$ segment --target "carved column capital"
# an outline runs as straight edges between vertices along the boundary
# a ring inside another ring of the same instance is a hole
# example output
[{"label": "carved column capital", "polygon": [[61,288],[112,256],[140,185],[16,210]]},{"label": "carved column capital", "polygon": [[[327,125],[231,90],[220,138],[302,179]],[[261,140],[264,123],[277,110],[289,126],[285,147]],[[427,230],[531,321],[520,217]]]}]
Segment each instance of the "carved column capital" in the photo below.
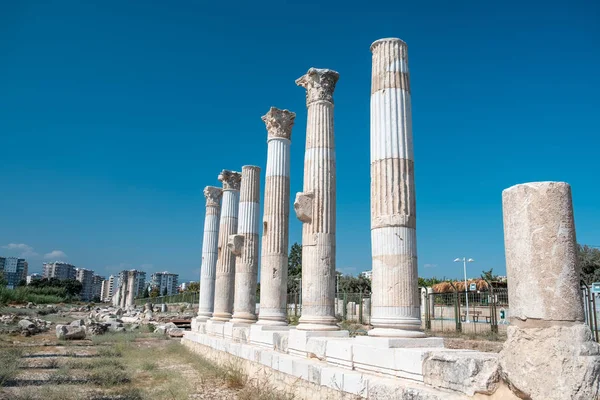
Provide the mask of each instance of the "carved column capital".
[{"label": "carved column capital", "polygon": [[224,170],[218,175],[218,180],[223,183],[223,190],[240,190],[241,178],[241,173],[233,171],[228,170]]},{"label": "carved column capital", "polygon": [[265,122],[268,133],[268,138],[282,138],[290,140],[292,128],[295,120],[296,114],[287,110],[283,110],[273,107],[271,107],[268,113],[260,118]]},{"label": "carved column capital", "polygon": [[333,94],[337,82],[339,78],[339,73],[329,69],[324,69],[310,68],[306,74],[296,80],[296,84],[306,89],[306,99],[307,105],[313,102],[321,100],[333,103]]},{"label": "carved column capital", "polygon": [[219,206],[222,195],[223,190],[220,188],[212,186],[208,186],[204,188],[204,195],[206,199],[206,205],[209,206]]}]

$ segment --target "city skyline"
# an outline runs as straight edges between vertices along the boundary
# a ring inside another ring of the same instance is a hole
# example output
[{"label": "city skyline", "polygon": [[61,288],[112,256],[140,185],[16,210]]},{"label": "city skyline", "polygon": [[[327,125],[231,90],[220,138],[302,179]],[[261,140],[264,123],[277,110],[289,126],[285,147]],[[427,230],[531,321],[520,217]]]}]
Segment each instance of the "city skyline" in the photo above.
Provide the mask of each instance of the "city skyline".
[{"label": "city skyline", "polygon": [[[600,124],[595,115],[600,103],[595,93],[600,89],[598,27],[589,8],[577,3],[548,4],[542,9],[530,4],[497,4],[468,1],[457,5],[387,4],[385,13],[353,4],[329,2],[308,18],[291,3],[257,10],[254,5],[187,4],[181,7],[147,3],[140,18],[138,4],[91,5],[68,1],[56,5],[7,3],[0,15],[0,25],[10,40],[0,41],[0,49],[10,62],[0,64],[0,129],[6,149],[0,169],[5,190],[0,198],[0,219],[9,229],[0,230],[0,255],[27,258],[31,272],[38,272],[43,261],[64,260],[106,276],[131,268],[151,272],[176,271],[184,282],[200,278],[205,185],[220,186],[216,176],[223,169],[241,170],[242,165],[266,166],[267,134],[261,118],[273,105],[297,113],[291,141],[290,196],[302,191],[306,120],[305,92],[294,83],[309,67],[330,68],[341,73],[334,97],[337,170],[337,269],[352,276],[371,269],[369,141],[370,45],[375,40],[390,36],[402,38],[409,46],[414,140],[418,266],[420,277],[462,277],[462,267],[452,261],[466,256],[477,261],[467,267],[469,277],[491,268],[499,275],[506,275],[501,207],[501,191],[517,183],[548,180],[565,181],[572,185],[578,243],[600,245],[597,176],[588,163],[596,157]],[[290,206],[290,245],[301,240],[301,225]]]}]

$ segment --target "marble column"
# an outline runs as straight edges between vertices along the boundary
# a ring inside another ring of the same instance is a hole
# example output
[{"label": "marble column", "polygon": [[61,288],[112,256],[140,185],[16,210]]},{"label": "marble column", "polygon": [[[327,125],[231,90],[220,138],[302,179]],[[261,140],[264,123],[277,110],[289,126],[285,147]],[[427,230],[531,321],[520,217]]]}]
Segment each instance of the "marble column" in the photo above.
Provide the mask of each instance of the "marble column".
[{"label": "marble column", "polygon": [[123,274],[123,277],[120,289],[120,307],[124,309],[126,307],[126,303],[127,291],[128,283],[127,274]]},{"label": "marble column", "polygon": [[295,82],[306,90],[306,98],[308,113],[305,156],[303,192],[297,194],[294,206],[297,218],[303,222],[302,245],[302,314],[297,329],[322,331],[337,330],[334,305],[335,298],[336,214],[336,183],[333,112],[333,93],[339,77],[338,73],[332,70],[311,68],[307,73]]},{"label": "marble column", "polygon": [[127,299],[126,306],[129,307],[133,307],[134,305],[134,301],[136,293],[135,288],[135,283],[136,271],[128,271]]},{"label": "marble column", "polygon": [[215,273],[217,261],[218,249],[219,225],[221,206],[222,189],[208,185],[204,190],[204,195],[206,199],[206,209],[202,253],[202,258],[198,317],[195,319],[200,322],[204,322],[211,318],[213,313],[215,286]]},{"label": "marble column", "polygon": [[258,272],[259,239],[258,235],[259,229],[259,217],[260,207],[259,200],[260,194],[260,168],[256,166],[243,166],[242,169],[237,234],[229,236],[228,249],[236,256],[235,265],[235,279],[234,302],[232,322],[241,323],[254,323],[256,319],[256,295]]},{"label": "marble column", "polygon": [[218,257],[216,271],[214,305],[213,315],[211,320],[225,322],[230,320],[233,312],[235,272],[235,257],[227,247],[229,236],[237,233],[241,173],[223,169],[218,179],[223,183],[222,207],[220,218],[219,236],[218,245]]},{"label": "marble column", "polygon": [[577,246],[573,214],[570,185],[563,182],[533,182],[514,186],[503,191],[502,196],[503,206],[507,275],[509,279],[510,317],[511,325],[526,327],[550,326],[554,322],[583,322],[584,318],[580,286],[580,270],[577,264]]},{"label": "marble column", "polygon": [[502,196],[506,265],[510,305],[507,338],[499,355],[502,378],[520,399],[598,399],[600,383],[600,346],[594,339],[590,328],[585,324],[580,281],[581,268],[578,264],[576,233],[570,184],[562,182],[534,182],[514,186],[503,191]]},{"label": "marble column", "polygon": [[295,118],[295,113],[271,107],[269,112],[261,119],[265,122],[268,134],[268,146],[264,201],[263,230],[261,260],[260,310],[257,324],[287,326],[287,289],[288,267],[289,221],[290,185],[290,155],[291,133]]},{"label": "marble column", "polygon": [[411,108],[407,47],[399,38],[380,39],[372,44],[371,135],[371,229],[372,251],[372,310],[371,323],[374,327],[368,334],[374,336],[424,337],[421,327],[418,281],[416,234],[416,210]]}]

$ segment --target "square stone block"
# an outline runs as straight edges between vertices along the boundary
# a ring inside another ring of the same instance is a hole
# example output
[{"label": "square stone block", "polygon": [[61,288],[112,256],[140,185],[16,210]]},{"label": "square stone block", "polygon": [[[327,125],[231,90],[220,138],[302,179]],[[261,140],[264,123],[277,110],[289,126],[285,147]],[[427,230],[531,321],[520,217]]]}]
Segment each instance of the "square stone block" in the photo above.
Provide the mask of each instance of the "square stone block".
[{"label": "square stone block", "polygon": [[261,325],[251,324],[249,331],[249,342],[258,346],[274,349],[276,342],[276,334],[286,334],[290,330],[290,326],[275,326]]},{"label": "square stone block", "polygon": [[293,375],[293,365],[294,357],[289,356],[281,354],[278,358],[278,370],[281,372],[289,375]]},{"label": "square stone block", "polygon": [[209,335],[217,337],[224,337],[224,322],[220,322],[209,320],[206,324],[206,331]]},{"label": "square stone block", "polygon": [[322,367],[321,370],[321,385],[328,387],[335,390],[343,390],[343,378],[344,376],[343,371],[338,368],[332,367]]},{"label": "square stone block", "polygon": [[348,338],[349,334],[348,331],[305,331],[294,329],[289,332],[288,341],[288,353],[304,357],[307,357],[309,352],[307,346],[308,338],[315,338],[319,337],[324,338]]},{"label": "square stone block", "polygon": [[223,337],[239,342],[246,342],[249,334],[250,324],[243,323],[225,322],[223,330]]},{"label": "square stone block", "polygon": [[327,363],[349,369],[353,370],[353,347],[355,343],[355,338],[348,338],[346,339],[331,339],[327,341],[326,350],[326,359]]},{"label": "square stone block", "polygon": [[368,382],[364,375],[360,373],[348,371],[343,373],[343,391],[363,398],[367,398],[368,386]]},{"label": "square stone block", "polygon": [[309,372],[309,366],[311,365],[309,361],[305,359],[294,359],[292,363],[292,373],[294,376],[304,380],[308,380]]}]

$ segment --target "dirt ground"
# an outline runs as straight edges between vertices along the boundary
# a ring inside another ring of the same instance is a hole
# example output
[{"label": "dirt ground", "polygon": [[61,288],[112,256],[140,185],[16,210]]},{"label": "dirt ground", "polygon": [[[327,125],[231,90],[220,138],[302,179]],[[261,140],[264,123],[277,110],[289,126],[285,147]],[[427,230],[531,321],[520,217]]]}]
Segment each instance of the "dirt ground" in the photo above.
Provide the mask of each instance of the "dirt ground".
[{"label": "dirt ground", "polygon": [[[158,399],[240,399],[281,398],[267,389],[265,395],[256,395],[256,390],[235,367],[227,368],[219,367],[190,352],[180,344],[180,340],[157,335],[142,327],[140,331],[100,335],[89,339],[73,341],[58,341],[53,330],[28,337],[9,335],[0,335],[0,399],[13,400],[51,400],[80,399],[101,400],[118,399],[125,400]],[[72,313],[64,322],[84,317]]]}]

